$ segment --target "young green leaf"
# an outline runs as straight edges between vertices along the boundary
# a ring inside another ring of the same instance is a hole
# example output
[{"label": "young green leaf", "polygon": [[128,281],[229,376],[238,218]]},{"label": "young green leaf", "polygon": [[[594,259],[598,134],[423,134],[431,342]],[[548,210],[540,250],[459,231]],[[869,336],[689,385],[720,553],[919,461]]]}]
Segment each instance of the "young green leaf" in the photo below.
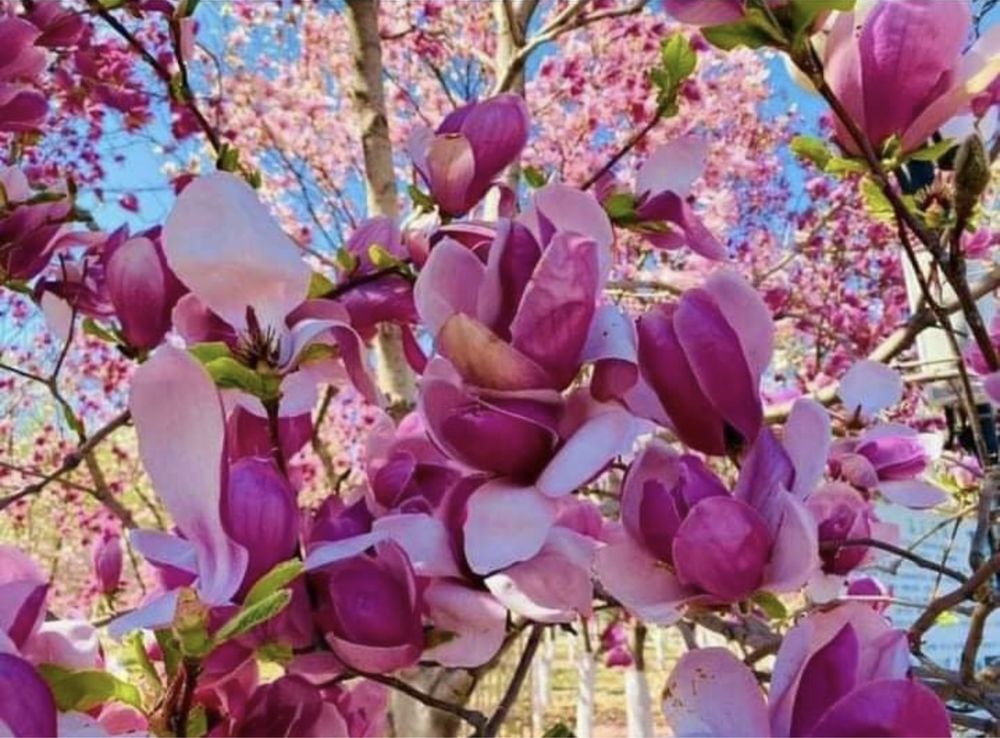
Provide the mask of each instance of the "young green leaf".
[{"label": "young green leaf", "polygon": [[776,620],[781,620],[787,618],[788,614],[787,610],[783,602],[772,593],[764,591],[759,591],[753,595],[752,600],[769,618]]},{"label": "young green leaf", "polygon": [[43,664],[38,667],[39,671],[48,683],[60,711],[86,711],[110,701],[120,702],[142,710],[141,694],[137,688],[116,678],[109,672],[97,670],[72,670],[50,664]]},{"label": "young green leaf", "polygon": [[824,141],[816,137],[803,135],[794,136],[790,144],[790,148],[794,155],[801,159],[809,161],[816,165],[820,170],[825,170],[831,159],[832,155]]},{"label": "young green leaf", "polygon": [[248,606],[245,606],[216,632],[213,639],[213,645],[217,646],[252,629],[276,616],[289,604],[292,595],[290,590],[281,589]]},{"label": "young green leaf", "polygon": [[268,597],[278,590],[284,588],[297,578],[304,571],[304,563],[299,559],[290,559],[290,560],[279,563],[259,579],[251,588],[244,601],[245,606],[254,605]]}]

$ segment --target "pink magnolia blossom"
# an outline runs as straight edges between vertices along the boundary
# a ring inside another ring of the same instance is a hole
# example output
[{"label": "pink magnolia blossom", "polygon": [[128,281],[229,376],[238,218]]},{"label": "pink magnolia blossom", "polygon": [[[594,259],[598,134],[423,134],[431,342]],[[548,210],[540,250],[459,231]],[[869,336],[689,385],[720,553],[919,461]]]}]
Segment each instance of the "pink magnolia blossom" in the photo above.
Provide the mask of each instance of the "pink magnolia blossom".
[{"label": "pink magnolia blossom", "polygon": [[[903,151],[909,152],[918,148],[941,126],[970,105],[976,96],[985,91],[1000,73],[1000,30],[991,27],[968,51],[963,52],[971,27],[971,4],[966,0],[945,4],[929,0],[881,0],[860,20],[852,13],[840,13],[833,24],[825,52],[825,61],[831,87],[874,146],[879,147],[893,135],[900,136]],[[837,140],[849,153],[858,154],[859,149],[844,126],[837,120]]]},{"label": "pink magnolia blossom", "polygon": [[667,722],[677,736],[750,736],[947,736],[951,734],[947,711],[934,693],[909,676],[909,653],[905,631],[892,630],[884,618],[862,604],[845,604],[831,611],[810,615],[790,630],[779,649],[767,702],[751,670],[724,648],[710,648],[691,651],[680,659],[665,688],[663,707]]}]

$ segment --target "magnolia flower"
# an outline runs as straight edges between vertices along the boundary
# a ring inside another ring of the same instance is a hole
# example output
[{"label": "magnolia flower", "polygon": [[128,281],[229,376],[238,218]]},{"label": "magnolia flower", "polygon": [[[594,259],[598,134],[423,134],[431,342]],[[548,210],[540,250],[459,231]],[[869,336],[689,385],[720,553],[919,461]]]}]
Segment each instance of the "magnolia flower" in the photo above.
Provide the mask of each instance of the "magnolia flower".
[{"label": "magnolia flower", "polygon": [[598,403],[583,389],[564,399],[556,392],[500,393],[480,391],[461,382],[447,363],[438,358],[430,364],[421,382],[418,405],[430,437],[445,454],[471,471],[483,472],[491,478],[470,493],[464,525],[464,554],[473,572],[486,575],[539,554],[559,513],[557,500],[570,494],[596,476],[616,456],[626,452],[645,426],[618,403]]},{"label": "magnolia flower", "polygon": [[887,501],[915,509],[929,508],[940,504],[948,499],[944,490],[920,477],[929,466],[932,459],[931,451],[940,452],[940,442],[935,436],[919,434],[916,430],[903,425],[887,423],[870,427],[855,439],[843,441],[836,444],[830,457],[831,467],[835,474],[855,487],[867,492],[877,490]]},{"label": "magnolia flower", "polygon": [[[0,281],[7,279],[27,281],[38,275],[48,264],[58,244],[64,221],[70,213],[71,204],[67,198],[63,198],[27,204],[34,195],[24,174],[14,167],[0,168],[0,185],[3,195],[0,220]],[[2,91],[0,91],[0,105],[2,105]]]},{"label": "magnolia flower", "polygon": [[752,443],[762,427],[763,413],[759,390],[760,380],[770,361],[774,337],[774,328],[768,308],[754,289],[732,272],[718,271],[708,278],[702,287],[687,290],[678,302],[662,303],[638,319],[638,362],[643,376],[655,393],[679,438],[689,447],[709,454],[722,455],[735,444]]},{"label": "magnolia flower", "polygon": [[[322,690],[298,675],[285,675],[272,682],[258,686],[248,697],[245,710],[238,719],[230,735],[237,736],[333,736],[356,738],[373,734],[369,731],[372,723],[379,724],[378,717],[357,715],[359,696],[380,713],[384,712],[386,699],[381,687],[366,682],[350,691],[338,687],[332,690]],[[352,695],[360,690],[364,692],[375,692],[374,699],[365,695]]]},{"label": "magnolia flower", "polygon": [[484,101],[470,103],[450,113],[432,134],[427,128],[417,128],[409,139],[408,150],[415,166],[427,184],[435,201],[443,214],[451,216],[461,215],[475,206],[493,185],[498,175],[519,156],[527,140],[530,120],[523,98],[515,94],[502,94]]},{"label": "magnolia flower", "polygon": [[[900,137],[903,151],[907,153],[918,148],[940,127],[971,104],[975,97],[983,93],[1000,73],[999,27],[989,28],[970,49],[963,53],[971,29],[972,13],[968,0],[944,3],[933,0],[881,0],[866,14],[840,13],[833,23],[825,51],[825,64],[830,86],[873,145],[878,148],[894,135]],[[848,153],[859,154],[859,148],[838,118],[836,139]]]},{"label": "magnolia flower", "polygon": [[726,257],[726,249],[708,230],[688,203],[691,187],[704,171],[708,151],[704,140],[694,136],[685,136],[665,144],[654,151],[639,168],[636,179],[637,199],[634,216],[638,223],[635,227],[650,242],[658,248],[675,249],[685,245],[700,255],[710,259],[721,259]]},{"label": "magnolia flower", "polygon": [[866,546],[832,546],[845,540],[856,539],[887,538],[894,537],[889,531],[894,530],[880,523],[873,505],[851,486],[838,483],[830,483],[815,491],[807,500],[806,505],[816,521],[818,528],[818,538],[823,572],[841,577],[860,567],[869,557],[870,549]]},{"label": "magnolia flower", "polygon": [[42,33],[35,41],[35,45],[52,49],[72,47],[76,45],[87,31],[87,27],[81,14],[63,6],[59,0],[37,0],[32,5],[30,10],[25,17]]},{"label": "magnolia flower", "polygon": [[92,560],[94,576],[99,591],[106,596],[114,593],[120,585],[122,569],[122,549],[120,536],[112,533],[105,533],[98,538],[93,549]]},{"label": "magnolia flower", "polygon": [[536,192],[532,207],[519,221],[500,220],[490,245],[485,265],[478,254],[448,237],[433,248],[414,289],[418,314],[435,338],[437,351],[449,359],[464,379],[472,385],[494,390],[564,389],[572,382],[584,362],[604,358],[609,346],[589,338],[597,323],[598,302],[609,271],[613,238],[611,223],[593,196],[562,185],[551,185]]},{"label": "magnolia flower", "polygon": [[767,701],[750,669],[723,647],[692,650],[680,659],[664,689],[663,709],[668,723],[676,736],[844,736],[951,736],[949,714],[936,694],[909,676],[909,650],[905,631],[892,629],[873,609],[859,603],[848,603],[828,612],[813,614],[794,626],[786,635],[779,649]]},{"label": "magnolia flower", "polygon": [[795,473],[791,460],[768,430],[763,430],[744,462],[737,485],[732,493],[697,457],[676,453],[660,441],[651,442],[633,461],[622,484],[621,529],[612,542],[597,552],[596,572],[605,589],[639,617],[655,622],[673,622],[686,604],[725,604],[743,601],[759,591],[786,592],[800,588],[816,568],[816,527],[801,501],[788,491]]},{"label": "magnolia flower", "polygon": [[422,653],[424,637],[421,618],[421,600],[412,566],[404,551],[396,543],[386,540],[375,543],[372,554],[362,553],[312,568],[311,575],[318,598],[316,619],[336,657],[349,666],[362,671],[385,673],[414,664]]},{"label": "magnolia flower", "polygon": [[54,736],[58,734],[73,735],[74,714],[63,716],[57,714],[55,701],[48,685],[35,668],[41,663],[73,670],[98,668],[101,660],[96,628],[81,620],[45,620],[45,600],[49,584],[40,569],[32,559],[12,546],[0,545],[0,732],[17,736]]},{"label": "magnolia flower", "polygon": [[121,325],[122,333],[131,346],[141,349],[151,349],[160,343],[171,326],[171,314],[176,304],[186,290],[167,265],[160,240],[159,229],[154,229],[129,239],[124,231],[113,235],[104,246],[102,256],[105,266],[105,278],[109,297]]},{"label": "magnolia flower", "polygon": [[48,108],[47,100],[42,93],[23,83],[32,81],[46,66],[46,55],[43,49],[36,46],[42,34],[33,24],[23,19],[10,16],[0,18],[0,47],[3,51],[0,55],[0,131],[19,132],[36,130],[45,118]]},{"label": "magnolia flower", "polygon": [[[236,333],[240,354],[253,369],[262,363],[283,376],[283,415],[297,415],[313,405],[317,371],[328,373],[323,361],[306,367],[299,364],[303,352],[309,345],[318,342],[334,344],[354,385],[369,399],[375,399],[375,390],[364,364],[363,346],[343,306],[328,300],[307,300],[312,272],[289,237],[279,227],[248,184],[239,177],[222,171],[195,179],[181,193],[163,228],[163,249],[168,266],[201,304]],[[185,318],[191,317],[192,305],[184,304]],[[289,375],[298,375],[297,381],[289,381]],[[196,321],[184,320],[189,327]]]},{"label": "magnolia flower", "polygon": [[[225,416],[220,394],[205,369],[185,351],[164,344],[134,374],[129,403],[137,431],[140,457],[154,488],[183,538],[155,531],[132,531],[132,545],[151,562],[163,564],[186,576],[180,578],[184,584],[194,584],[202,601],[212,605],[228,604],[240,589],[250,558],[247,547],[237,542],[226,530],[223,520],[225,425]],[[162,627],[172,621],[179,590],[168,588],[137,610],[112,622],[108,631],[117,636],[136,628]]]}]

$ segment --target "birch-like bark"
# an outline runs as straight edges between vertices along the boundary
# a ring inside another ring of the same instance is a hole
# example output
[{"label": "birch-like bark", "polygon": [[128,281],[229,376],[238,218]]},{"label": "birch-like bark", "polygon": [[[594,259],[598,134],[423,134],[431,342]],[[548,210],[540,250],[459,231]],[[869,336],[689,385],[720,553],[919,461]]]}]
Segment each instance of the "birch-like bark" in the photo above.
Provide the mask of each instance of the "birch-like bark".
[{"label": "birch-like bark", "polygon": [[[383,215],[396,218],[398,214],[397,192],[393,156],[384,96],[382,54],[378,23],[379,0],[347,0],[347,18],[351,36],[353,68],[350,90],[362,144],[368,211],[369,215]],[[414,377],[405,359],[400,332],[397,327],[385,324],[379,327],[375,343],[377,382],[392,403],[412,403],[415,393]]]},{"label": "birch-like bark", "polygon": [[[576,738],[592,738],[596,697],[596,660],[590,645],[589,633],[584,633],[583,641],[578,650],[576,664],[578,678],[576,712],[575,731]],[[585,621],[581,624],[585,629],[589,629],[589,622]]]}]

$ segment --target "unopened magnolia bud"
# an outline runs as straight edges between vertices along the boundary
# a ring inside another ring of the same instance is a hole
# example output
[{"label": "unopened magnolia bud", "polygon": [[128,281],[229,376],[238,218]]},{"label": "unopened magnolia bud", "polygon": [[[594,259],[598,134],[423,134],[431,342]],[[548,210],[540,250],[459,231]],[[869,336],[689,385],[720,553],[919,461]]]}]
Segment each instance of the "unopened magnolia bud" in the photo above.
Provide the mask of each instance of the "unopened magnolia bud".
[{"label": "unopened magnolia bud", "polygon": [[93,569],[98,588],[102,594],[111,595],[119,588],[122,570],[122,549],[120,537],[116,534],[105,534],[96,542],[93,552]]},{"label": "unopened magnolia bud", "polygon": [[963,141],[958,150],[955,161],[955,207],[957,216],[963,220],[971,214],[990,182],[990,166],[989,157],[982,139],[978,134],[972,134]]}]

